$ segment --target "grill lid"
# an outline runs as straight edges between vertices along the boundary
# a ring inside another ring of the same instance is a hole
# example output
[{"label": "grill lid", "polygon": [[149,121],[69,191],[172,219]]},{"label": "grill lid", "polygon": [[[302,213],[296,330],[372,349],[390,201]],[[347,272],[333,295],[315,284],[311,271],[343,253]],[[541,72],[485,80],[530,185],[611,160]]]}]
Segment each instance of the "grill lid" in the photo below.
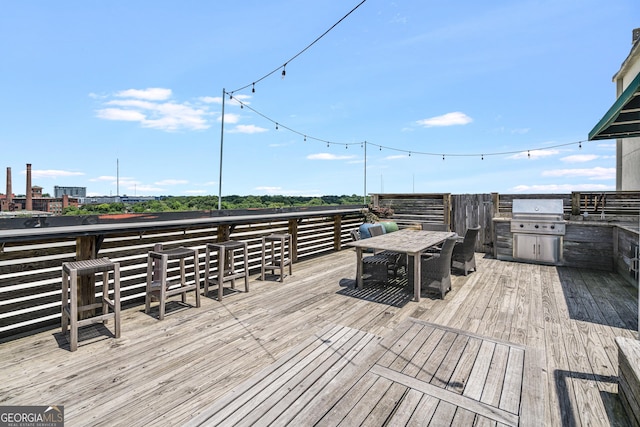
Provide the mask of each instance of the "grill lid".
[{"label": "grill lid", "polygon": [[514,216],[523,214],[539,216],[540,215],[563,215],[563,199],[514,199],[512,205],[512,212]]}]

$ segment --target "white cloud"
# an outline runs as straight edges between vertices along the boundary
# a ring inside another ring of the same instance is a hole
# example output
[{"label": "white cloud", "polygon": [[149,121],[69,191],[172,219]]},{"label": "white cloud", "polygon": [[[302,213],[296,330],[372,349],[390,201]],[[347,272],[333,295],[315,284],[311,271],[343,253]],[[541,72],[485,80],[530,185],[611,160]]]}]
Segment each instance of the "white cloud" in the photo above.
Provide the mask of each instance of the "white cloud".
[{"label": "white cloud", "polygon": [[143,194],[147,193],[147,194],[155,192],[162,192],[166,190],[164,188],[156,187],[149,185],[145,185],[138,184],[134,185],[131,185],[123,186],[129,190],[135,191],[135,194]]},{"label": "white cloud", "polygon": [[261,191],[263,191],[269,194],[274,194],[281,190],[281,187],[275,187],[263,186],[259,186],[261,187],[256,187],[256,190]]},{"label": "white cloud", "polygon": [[[234,124],[239,122],[240,118],[241,117],[237,114],[231,113],[225,113],[224,117],[225,123],[227,123]],[[218,121],[221,121],[221,117],[220,118],[219,116]]]},{"label": "white cloud", "polygon": [[256,126],[257,125],[237,125],[236,127],[228,131],[228,133],[240,133],[251,134],[267,132],[269,130],[268,129]]},{"label": "white cloud", "polygon": [[186,180],[170,179],[167,179],[153,183],[156,185],[161,185],[159,186],[166,185],[175,185],[186,184],[189,182]]},{"label": "white cloud", "polygon": [[[53,178],[53,179],[61,177],[81,176],[85,174],[81,172],[76,172],[60,170],[32,170],[31,174],[33,178]],[[26,175],[26,171],[23,171],[22,174]]]},{"label": "white cloud", "polygon": [[575,163],[588,162],[599,158],[601,156],[590,154],[580,154],[578,155],[572,155],[561,158],[559,159],[562,161],[568,163]]},{"label": "white cloud", "polygon": [[318,190],[285,190],[280,187],[261,186],[254,188],[258,191],[262,191],[270,195],[300,196],[307,197],[321,197],[322,193]]},{"label": "white cloud", "polygon": [[549,170],[541,172],[543,176],[558,177],[586,177],[593,180],[604,180],[615,179],[616,175],[616,171],[615,168],[610,168],[594,167],[596,168],[574,169],[567,169]]},{"label": "white cloud", "polygon": [[161,88],[148,88],[146,89],[132,89],[121,91],[116,93],[115,96],[119,97],[134,98],[150,100],[155,101],[160,101],[168,99],[171,97],[172,93],[171,89]]},{"label": "white cloud", "polygon": [[555,149],[542,149],[538,150],[534,150],[526,151],[509,156],[508,159],[535,159],[547,157],[559,154],[560,151]]},{"label": "white cloud", "polygon": [[615,190],[615,186],[611,185],[595,184],[548,184],[546,185],[520,185],[513,187],[513,191],[520,193],[524,192],[539,193],[549,192],[566,193],[574,191],[604,191]]},{"label": "white cloud", "polygon": [[318,153],[316,154],[312,154],[307,156],[307,159],[314,160],[348,160],[353,159],[357,156],[351,155],[337,155],[329,153]]},{"label": "white cloud", "polygon": [[472,122],[474,120],[472,118],[461,112],[452,112],[443,115],[425,119],[418,120],[416,123],[422,126],[427,127],[438,127],[460,125],[465,125]]},{"label": "white cloud", "polygon": [[209,108],[200,97],[197,105],[186,102],[180,103],[168,100],[172,93],[170,89],[154,88],[141,90],[133,89],[118,92],[114,96],[118,98],[131,98],[129,99],[116,99],[106,100],[96,112],[96,117],[107,120],[139,122],[142,127],[151,128],[171,132],[181,130],[207,130],[210,126],[206,119],[210,115]]},{"label": "white cloud", "polygon": [[137,121],[142,122],[146,120],[146,116],[138,111],[118,109],[116,108],[107,108],[105,109],[97,110],[97,117],[103,119],[109,120],[124,121]]},{"label": "white cloud", "polygon": [[600,148],[615,149],[616,147],[616,143],[600,143],[596,145]]},{"label": "white cloud", "polygon": [[116,181],[117,179],[117,177],[113,176],[99,176],[101,177],[93,178],[89,179],[89,181],[93,182]]},{"label": "white cloud", "polygon": [[403,159],[409,157],[406,155],[390,155],[392,156],[387,156],[383,159],[388,160],[392,160]]}]

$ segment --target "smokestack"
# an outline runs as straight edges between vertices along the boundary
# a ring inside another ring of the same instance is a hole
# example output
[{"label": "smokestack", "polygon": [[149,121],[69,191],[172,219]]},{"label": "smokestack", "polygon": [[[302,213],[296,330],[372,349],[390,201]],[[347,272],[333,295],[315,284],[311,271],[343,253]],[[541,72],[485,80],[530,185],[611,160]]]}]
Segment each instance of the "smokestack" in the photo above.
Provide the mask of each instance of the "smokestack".
[{"label": "smokestack", "polygon": [[25,210],[29,211],[33,210],[32,199],[32,194],[31,171],[31,164],[26,164],[26,203]]},{"label": "smokestack", "polygon": [[12,203],[12,182],[11,167],[7,167],[6,175],[6,204],[8,210],[9,208]]}]

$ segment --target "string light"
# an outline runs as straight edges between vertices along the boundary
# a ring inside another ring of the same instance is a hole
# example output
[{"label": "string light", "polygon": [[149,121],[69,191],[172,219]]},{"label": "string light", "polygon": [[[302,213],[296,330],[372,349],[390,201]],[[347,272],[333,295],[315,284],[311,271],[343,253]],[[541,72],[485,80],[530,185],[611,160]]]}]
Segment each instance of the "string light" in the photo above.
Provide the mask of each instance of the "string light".
[{"label": "string light", "polygon": [[[327,30],[304,48],[292,57],[282,65],[273,70],[262,77],[256,80],[251,84],[252,88],[252,93],[255,93],[255,83],[258,83],[263,80],[270,76],[282,68],[282,79],[286,75],[285,68],[287,64],[295,59],[311,47],[326,35],[358,8],[367,1],[363,0],[353,8],[339,20],[335,23]],[[251,85],[246,85],[242,87],[231,92],[242,91]]]},{"label": "string light", "polygon": [[[247,104],[244,104],[239,98],[233,98],[233,93],[225,92],[227,94],[239,104],[241,108],[245,107],[259,115],[265,119],[272,122],[277,130],[282,127],[303,137],[306,143],[308,138],[321,142],[326,142],[328,148],[332,144],[341,144],[338,142],[333,142],[311,136],[283,125],[260,112]],[[459,153],[461,154],[447,153],[442,154],[438,153],[417,151],[415,153],[419,155],[436,156],[442,156],[445,161],[447,156],[458,157],[479,157],[484,160],[485,153],[478,154],[468,153]],[[487,153],[486,156],[509,155],[518,154],[527,151],[527,157],[531,159],[531,153],[532,149],[523,150]],[[373,144],[378,147],[380,152],[384,148],[397,152],[406,153],[410,157],[414,154],[414,150],[408,150],[392,147]],[[563,147],[577,144],[581,150],[583,141],[576,141],[574,142],[560,144],[552,146],[546,146],[545,149]],[[371,144],[365,141],[360,142],[361,149],[366,144]],[[354,145],[359,143],[345,143],[345,149],[350,145]]]},{"label": "string light", "polygon": [[282,75],[282,79],[284,79],[286,75],[286,62],[283,66],[283,69],[281,75]]},{"label": "string light", "polygon": [[255,83],[256,82],[252,83],[252,93],[255,93]]}]

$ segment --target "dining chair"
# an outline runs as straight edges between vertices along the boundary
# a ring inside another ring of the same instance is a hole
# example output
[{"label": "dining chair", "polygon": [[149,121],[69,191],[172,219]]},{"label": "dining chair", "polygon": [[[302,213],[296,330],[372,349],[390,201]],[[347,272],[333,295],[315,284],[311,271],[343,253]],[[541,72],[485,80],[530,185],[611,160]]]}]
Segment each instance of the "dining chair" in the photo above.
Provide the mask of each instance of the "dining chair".
[{"label": "dining chair", "polygon": [[458,241],[453,249],[452,258],[452,267],[463,270],[465,277],[471,269],[477,271],[475,259],[475,247],[480,227],[476,227],[468,228],[462,241],[463,242]]},{"label": "dining chair", "polygon": [[445,240],[442,246],[442,250],[438,253],[432,253],[424,254],[421,258],[421,289],[428,291],[439,291],[443,300],[445,295],[451,288],[451,277],[450,279],[452,253],[458,237],[453,236]]}]

